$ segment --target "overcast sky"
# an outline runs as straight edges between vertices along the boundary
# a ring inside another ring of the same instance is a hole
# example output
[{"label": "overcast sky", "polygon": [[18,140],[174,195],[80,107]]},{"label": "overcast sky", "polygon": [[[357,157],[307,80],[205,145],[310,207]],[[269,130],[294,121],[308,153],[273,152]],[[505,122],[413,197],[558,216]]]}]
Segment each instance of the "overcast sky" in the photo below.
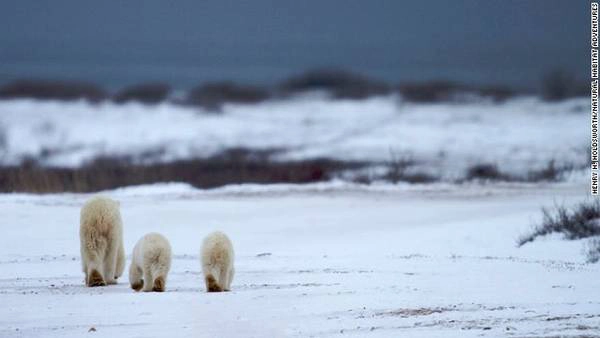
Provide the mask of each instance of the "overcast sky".
[{"label": "overcast sky", "polygon": [[307,68],[333,66],[364,72],[390,81],[415,80],[433,78],[455,78],[469,82],[501,82],[530,85],[539,81],[540,74],[551,68],[564,68],[586,81],[589,64],[589,1],[359,1],[354,0],[334,1],[313,0],[293,1],[258,0],[250,1],[153,0],[137,1],[26,1],[1,1],[0,13],[0,81],[21,77],[53,77],[80,78],[112,84],[159,79],[186,84],[191,81],[220,78],[257,82],[272,81]]}]

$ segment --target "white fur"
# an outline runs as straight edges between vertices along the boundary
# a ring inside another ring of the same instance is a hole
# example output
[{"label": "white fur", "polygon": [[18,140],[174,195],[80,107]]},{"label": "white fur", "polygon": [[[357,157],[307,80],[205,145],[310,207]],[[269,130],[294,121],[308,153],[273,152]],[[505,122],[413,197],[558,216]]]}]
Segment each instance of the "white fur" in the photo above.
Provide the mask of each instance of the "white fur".
[{"label": "white fur", "polygon": [[[123,243],[123,228],[119,208],[119,203],[106,197],[96,196],[88,200],[82,208],[80,218],[80,244],[82,263],[82,268],[85,275],[87,286],[97,286],[117,283],[116,279],[122,275],[125,265],[125,255]],[[95,272],[96,279],[92,278],[92,272]]]},{"label": "white fur", "polygon": [[[132,260],[129,271],[129,279],[131,286],[134,290],[138,290],[143,286],[143,291],[164,291],[164,288],[171,263],[171,248],[169,242],[163,235],[156,233],[149,233],[139,240],[133,249]],[[156,281],[162,278],[162,282]]]},{"label": "white fur", "polygon": [[[204,239],[201,251],[201,261],[202,269],[204,274],[207,291],[229,291],[234,273],[234,253],[232,244],[228,237],[223,233],[218,231],[210,234]],[[211,289],[210,282],[211,277],[215,281],[217,285]]]}]

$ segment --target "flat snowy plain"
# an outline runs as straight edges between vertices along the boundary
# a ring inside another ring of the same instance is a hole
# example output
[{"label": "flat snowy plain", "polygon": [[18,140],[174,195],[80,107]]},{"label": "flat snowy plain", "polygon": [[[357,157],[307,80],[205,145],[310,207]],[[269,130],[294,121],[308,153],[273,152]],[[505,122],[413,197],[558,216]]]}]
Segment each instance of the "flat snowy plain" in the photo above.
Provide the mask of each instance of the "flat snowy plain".
[{"label": "flat snowy plain", "polygon": [[[80,207],[90,194],[29,195],[25,194],[0,194],[2,233],[0,245],[0,337],[278,337],[282,336],[321,337],[337,336],[374,337],[513,337],[600,336],[600,264],[585,264],[580,241],[565,241],[554,235],[517,249],[515,239],[540,218],[540,207],[560,203],[568,205],[584,200],[588,190],[586,185],[572,182],[540,185],[506,184],[483,185],[361,186],[332,182],[308,185],[234,186],[205,191],[178,184],[133,187],[104,192],[121,202],[126,250],[129,254],[136,240],[149,231],[162,232],[172,243],[174,258],[165,293],[136,293],[129,288],[126,274],[115,287],[84,288],[79,255],[78,227]],[[236,273],[231,292],[207,294],[204,290],[198,256],[202,237],[217,228],[229,234],[236,249]]]}]

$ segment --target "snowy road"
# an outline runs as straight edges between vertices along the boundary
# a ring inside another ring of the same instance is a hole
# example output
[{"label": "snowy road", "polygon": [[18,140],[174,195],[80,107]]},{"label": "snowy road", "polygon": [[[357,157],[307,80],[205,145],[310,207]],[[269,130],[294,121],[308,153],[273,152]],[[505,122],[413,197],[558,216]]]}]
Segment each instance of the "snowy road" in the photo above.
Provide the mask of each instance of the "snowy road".
[{"label": "snowy road", "polygon": [[[89,195],[0,195],[1,226],[0,251],[0,337],[204,337],[352,336],[361,337],[589,336],[600,335],[600,265],[585,264],[580,242],[568,242],[552,237],[516,249],[514,240],[540,218],[540,207],[560,203],[571,204],[585,199],[588,187],[571,183],[542,186],[477,186],[447,187],[436,193],[429,187],[367,189],[324,184],[301,187],[234,187],[205,192],[180,185],[129,188],[106,193],[121,201],[127,255],[139,237],[150,231],[159,231],[169,238],[175,254],[165,293],[134,293],[123,277],[117,286],[85,289],[80,268],[78,232],[79,209]],[[205,294],[197,255],[203,236],[217,228],[229,234],[236,250],[236,273],[230,293]]]}]

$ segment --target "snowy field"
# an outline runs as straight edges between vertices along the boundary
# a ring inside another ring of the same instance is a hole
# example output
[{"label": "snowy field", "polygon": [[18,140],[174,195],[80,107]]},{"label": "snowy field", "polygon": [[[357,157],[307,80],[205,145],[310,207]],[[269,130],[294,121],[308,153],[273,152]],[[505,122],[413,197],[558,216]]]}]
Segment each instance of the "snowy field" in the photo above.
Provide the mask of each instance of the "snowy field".
[{"label": "snowy field", "polygon": [[[552,236],[516,249],[515,240],[540,218],[540,207],[559,203],[572,204],[586,198],[588,186],[572,183],[541,185],[503,184],[499,185],[357,186],[337,182],[300,186],[235,186],[202,192],[181,184],[125,188],[105,193],[121,202],[126,250],[128,254],[139,237],[150,231],[162,232],[172,243],[174,258],[165,293],[134,293],[123,277],[117,286],[85,289],[80,265],[78,233],[79,208],[90,195],[78,194],[42,195],[12,194],[0,195],[3,234],[0,238],[0,337],[331,337],[517,337],[600,336],[599,264],[585,264],[580,241],[567,242]],[[217,228],[231,236],[236,250],[236,273],[231,292],[205,294],[198,256],[202,236]],[[571,131],[566,124],[556,133],[568,142]],[[203,116],[206,121],[228,118]],[[420,117],[415,111],[406,119]],[[165,114],[158,107],[155,116]]]},{"label": "snowy field", "polygon": [[0,146],[1,164],[17,164],[26,157],[39,159],[43,165],[76,167],[101,155],[130,156],[152,162],[208,156],[233,147],[244,147],[252,149],[282,149],[281,159],[303,159],[319,157],[377,162],[390,160],[390,153],[420,161],[423,170],[435,168],[434,176],[459,177],[470,164],[495,163],[504,171],[519,174],[546,166],[550,160],[556,160],[557,164],[584,165],[589,150],[588,142],[589,98],[574,99],[558,103],[547,103],[533,97],[514,98],[503,103],[494,103],[480,99],[462,103],[415,104],[406,102],[397,96],[375,97],[364,100],[332,100],[323,95],[315,95],[249,105],[226,104],[221,113],[204,111],[200,108],[184,107],[166,103],[156,105],[126,104],[20,100],[0,100],[0,127],[4,134]]}]

